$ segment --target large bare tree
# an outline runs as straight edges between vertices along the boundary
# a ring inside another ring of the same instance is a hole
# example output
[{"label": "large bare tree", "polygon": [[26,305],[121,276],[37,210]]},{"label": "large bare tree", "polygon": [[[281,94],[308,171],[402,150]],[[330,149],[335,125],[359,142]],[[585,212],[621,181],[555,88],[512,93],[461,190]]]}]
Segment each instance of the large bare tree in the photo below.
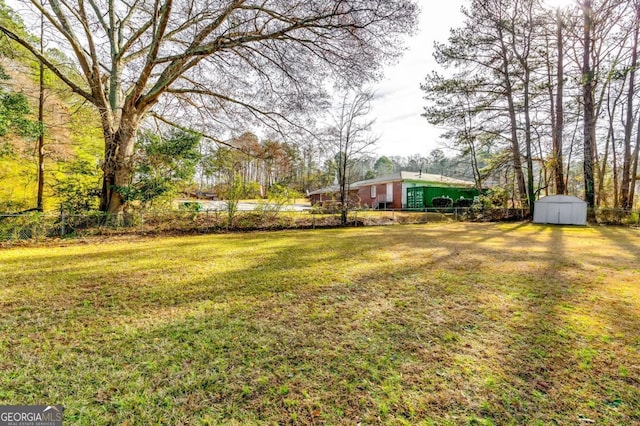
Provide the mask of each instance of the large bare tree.
[{"label": "large bare tree", "polygon": [[32,0],[23,2],[19,13],[27,19],[45,16],[45,37],[75,60],[73,66],[59,65],[41,54],[37,44],[0,24],[0,31],[27,49],[76,93],[98,109],[105,141],[101,210],[115,213],[121,211],[124,202],[118,190],[129,183],[132,171],[131,158],[136,133],[147,117],[152,116],[171,124],[194,127],[209,135],[221,135],[222,129],[253,118],[277,130],[283,130],[284,126],[305,124],[295,116],[319,106],[330,80],[347,80],[352,84],[358,84],[379,76],[380,68],[385,61],[395,59],[401,52],[402,36],[414,30],[418,10],[414,0],[78,0]]}]

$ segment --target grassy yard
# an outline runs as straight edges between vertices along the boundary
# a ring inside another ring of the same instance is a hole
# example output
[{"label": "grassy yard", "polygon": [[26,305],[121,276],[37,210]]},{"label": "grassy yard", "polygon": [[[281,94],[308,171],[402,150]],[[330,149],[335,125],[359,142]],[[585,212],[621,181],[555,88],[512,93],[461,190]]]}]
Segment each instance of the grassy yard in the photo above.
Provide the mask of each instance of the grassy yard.
[{"label": "grassy yard", "polygon": [[63,404],[66,425],[318,424],[533,425],[640,425],[640,231],[623,228],[457,223],[178,237],[98,239],[0,250],[0,404]]}]

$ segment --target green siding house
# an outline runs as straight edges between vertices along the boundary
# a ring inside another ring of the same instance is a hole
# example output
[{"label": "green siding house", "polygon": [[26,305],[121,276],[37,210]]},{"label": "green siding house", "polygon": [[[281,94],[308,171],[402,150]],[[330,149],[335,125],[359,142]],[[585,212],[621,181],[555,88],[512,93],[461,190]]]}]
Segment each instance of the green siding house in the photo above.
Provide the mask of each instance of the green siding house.
[{"label": "green siding house", "polygon": [[[403,171],[371,179],[352,183],[349,187],[349,196],[353,203],[365,207],[377,209],[422,209],[432,207],[432,198],[447,196],[455,200],[462,198],[472,199],[479,194],[474,182],[462,180],[441,175]],[[309,195],[312,204],[321,204],[330,200],[336,200],[339,190],[337,186],[312,191]]]},{"label": "green siding house", "polygon": [[351,186],[358,189],[358,195],[362,205],[375,208],[410,209],[421,209],[432,207],[432,199],[436,197],[448,196],[454,200],[459,199],[460,197],[472,199],[479,194],[473,182],[440,175],[416,172],[401,171],[386,176],[382,176],[371,180],[356,182]]},{"label": "green siding house", "polygon": [[455,201],[461,198],[468,199],[473,199],[481,194],[476,188],[451,187],[435,185],[420,185],[422,186],[408,187],[407,190],[407,203],[406,207],[409,209],[421,209],[433,207],[432,201],[434,198],[447,197]]}]

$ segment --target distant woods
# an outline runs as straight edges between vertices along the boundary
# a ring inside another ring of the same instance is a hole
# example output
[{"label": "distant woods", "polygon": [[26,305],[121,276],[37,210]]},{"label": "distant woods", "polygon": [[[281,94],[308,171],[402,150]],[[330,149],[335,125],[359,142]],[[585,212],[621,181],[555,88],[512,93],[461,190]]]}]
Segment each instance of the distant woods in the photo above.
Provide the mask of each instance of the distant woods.
[{"label": "distant woods", "polygon": [[472,180],[473,175],[468,165],[468,159],[465,155],[448,157],[440,150],[434,150],[424,157],[418,154],[406,156],[377,156],[371,153],[357,153],[351,151],[346,161],[342,161],[345,157],[335,145],[335,140],[329,145],[312,144],[304,145],[287,143],[268,138],[261,139],[251,132],[247,132],[229,142],[228,146],[218,146],[203,140],[201,144],[201,157],[190,193],[196,191],[213,193],[220,197],[236,179],[240,178],[242,185],[242,198],[266,198],[271,187],[275,185],[288,187],[292,191],[303,194],[309,191],[333,185],[340,186],[341,181],[348,183],[391,174],[403,170],[447,175]]},{"label": "distant woods", "polygon": [[553,194],[572,194],[585,199],[591,207],[632,208],[639,180],[638,153],[640,142],[640,97],[637,74],[640,1],[598,0],[578,0],[562,8],[554,8],[549,1],[472,0],[462,9],[466,20],[461,27],[453,29],[445,43],[436,43],[435,56],[443,70],[429,73],[422,86],[426,104],[423,114],[429,122],[442,128],[447,147],[468,154],[476,181],[492,178],[512,194],[513,203],[532,208],[538,196]]}]

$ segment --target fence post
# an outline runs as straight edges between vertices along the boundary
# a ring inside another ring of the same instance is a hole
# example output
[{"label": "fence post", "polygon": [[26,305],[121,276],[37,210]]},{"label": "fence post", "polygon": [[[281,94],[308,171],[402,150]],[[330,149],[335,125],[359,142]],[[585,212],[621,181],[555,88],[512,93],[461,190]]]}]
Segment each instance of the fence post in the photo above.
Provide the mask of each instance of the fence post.
[{"label": "fence post", "polygon": [[60,236],[63,237],[64,237],[66,232],[65,227],[65,211],[63,210],[61,210],[60,221],[61,219],[61,225]]}]

